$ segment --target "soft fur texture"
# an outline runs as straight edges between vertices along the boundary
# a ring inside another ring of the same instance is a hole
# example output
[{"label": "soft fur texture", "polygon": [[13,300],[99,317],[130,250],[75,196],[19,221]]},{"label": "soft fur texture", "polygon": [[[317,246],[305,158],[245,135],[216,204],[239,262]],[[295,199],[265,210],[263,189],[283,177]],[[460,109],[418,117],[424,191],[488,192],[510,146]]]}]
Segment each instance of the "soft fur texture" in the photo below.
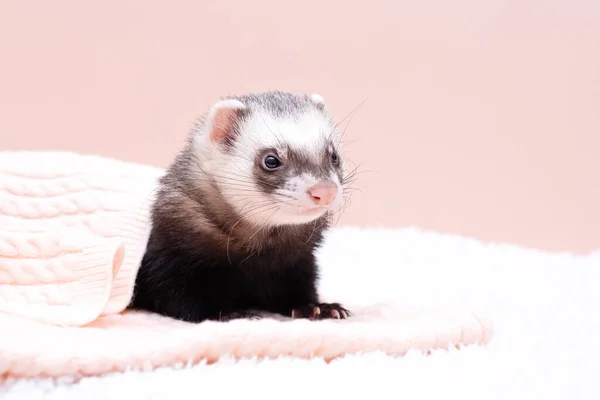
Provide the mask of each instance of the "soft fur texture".
[{"label": "soft fur texture", "polygon": [[[355,256],[361,239],[349,237],[345,245],[336,244],[346,233],[335,233],[327,240],[335,246],[333,254],[324,248],[317,255],[325,269],[320,292],[326,302],[335,296],[350,304],[357,315],[344,321],[321,321],[293,320],[282,318],[192,324],[146,313],[122,312],[130,300],[136,271],[148,236],[148,203],[152,197],[160,170],[106,158],[56,152],[0,152],[0,324],[0,375],[18,377],[97,375],[112,372],[218,360],[229,355],[238,358],[294,356],[308,358],[318,356],[330,359],[348,354],[379,350],[388,354],[401,355],[410,350],[427,351],[435,348],[487,343],[491,337],[491,324],[480,315],[463,308],[418,310],[406,303],[400,307],[368,289],[371,285],[385,289],[391,282],[384,276],[370,284],[359,276],[367,277],[377,267],[364,258],[343,268],[348,256]],[[396,282],[397,291],[413,278]],[[387,269],[401,268],[390,259]],[[367,285],[364,291],[358,283]]]},{"label": "soft fur texture", "polygon": [[[310,97],[281,92],[266,92],[227,98],[215,104],[198,122],[196,127],[190,134],[187,148],[183,152],[181,165],[173,165],[174,176],[195,180],[194,187],[208,190],[213,182],[235,214],[244,214],[246,220],[259,226],[266,225],[289,224],[291,220],[297,222],[311,222],[315,216],[297,215],[297,209],[312,205],[304,194],[311,186],[328,179],[339,185],[340,195],[344,168],[343,157],[338,168],[331,165],[332,152],[340,152],[341,133],[322,103],[315,103]],[[262,157],[272,153],[283,161],[283,168],[275,173],[270,173],[261,167]],[[211,139],[211,133],[216,125],[219,129],[218,140]],[[279,208],[256,206],[272,204],[274,200],[280,200]],[[216,121],[210,119],[223,115],[219,113],[228,113]],[[334,206],[339,204],[342,199],[338,197]],[[210,223],[202,226],[212,227]],[[259,235],[257,241],[262,242]]]},{"label": "soft fur texture", "polygon": [[[41,399],[59,400],[102,399],[196,399],[203,396],[227,399],[311,399],[315,398],[415,400],[447,399],[474,400],[540,399],[549,400],[580,399],[598,399],[600,392],[598,373],[600,322],[598,311],[600,307],[600,251],[583,256],[545,252],[412,229],[348,229],[334,230],[317,256],[324,267],[320,287],[325,297],[365,304],[375,301],[392,301],[399,309],[426,316],[433,310],[479,310],[492,318],[497,328],[488,346],[469,346],[463,349],[435,350],[428,357],[419,351],[411,351],[404,357],[391,356],[379,351],[352,354],[327,362],[321,357],[306,359],[288,356],[265,360],[256,358],[241,361],[226,356],[213,364],[181,365],[148,371],[131,371],[81,379],[7,379],[0,390],[2,400]],[[422,332],[421,338],[430,337],[425,332],[434,324],[412,325],[404,319],[398,322],[404,332]],[[361,335],[377,335],[378,326],[364,323]],[[173,337],[172,347],[192,345]],[[140,335],[140,340],[149,342],[159,334],[150,332],[150,338]]]},{"label": "soft fur texture", "polygon": [[[340,208],[345,178],[339,148],[339,135],[320,98],[280,92],[266,92],[221,100],[214,105],[191,134],[187,144],[168,169],[161,181],[152,210],[152,232],[138,274],[132,307],[155,312],[190,322],[242,318],[256,315],[256,309],[295,318],[345,318],[350,312],[337,302],[325,304],[320,301],[316,288],[319,271],[314,254],[333,215]],[[267,165],[269,159],[274,163],[272,168]]]}]

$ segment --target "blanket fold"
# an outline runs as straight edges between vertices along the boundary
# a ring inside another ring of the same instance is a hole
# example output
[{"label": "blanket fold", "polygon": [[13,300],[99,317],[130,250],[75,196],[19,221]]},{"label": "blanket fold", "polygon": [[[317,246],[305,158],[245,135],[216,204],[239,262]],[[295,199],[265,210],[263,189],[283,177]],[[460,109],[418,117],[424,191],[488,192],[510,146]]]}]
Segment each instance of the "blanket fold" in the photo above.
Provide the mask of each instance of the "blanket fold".
[{"label": "blanket fold", "polygon": [[10,314],[34,319],[51,324],[80,326],[93,321],[100,316],[110,297],[114,277],[121,267],[124,256],[124,243],[118,239],[106,239],[84,234],[78,229],[60,229],[52,233],[0,233],[0,311]]},{"label": "blanket fold", "polygon": [[400,355],[412,349],[427,351],[434,348],[487,343],[492,335],[492,323],[470,312],[454,314],[408,314],[391,305],[355,305],[356,317],[343,321],[292,321],[282,317],[253,321],[212,322],[191,324],[141,312],[125,311],[131,299],[137,270],[143,254],[150,229],[149,208],[161,169],[101,157],[62,152],[0,152],[0,325],[0,375],[27,376],[51,376],[100,374],[134,368],[154,367],[205,360],[212,361],[228,354],[235,357],[320,356],[331,359],[347,353],[377,350]]}]

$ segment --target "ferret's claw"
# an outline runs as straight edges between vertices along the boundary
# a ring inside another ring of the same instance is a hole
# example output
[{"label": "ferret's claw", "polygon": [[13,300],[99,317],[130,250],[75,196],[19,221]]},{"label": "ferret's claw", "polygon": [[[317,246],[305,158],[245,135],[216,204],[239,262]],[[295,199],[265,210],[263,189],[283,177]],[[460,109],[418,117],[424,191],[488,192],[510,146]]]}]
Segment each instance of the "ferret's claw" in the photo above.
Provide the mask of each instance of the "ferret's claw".
[{"label": "ferret's claw", "polygon": [[311,320],[334,319],[348,319],[350,312],[337,303],[328,304],[326,303],[315,305],[310,305],[292,310],[291,315],[293,319],[303,318]]},{"label": "ferret's claw", "polygon": [[312,317],[309,319],[314,319],[312,320],[318,319],[321,313],[321,311],[319,307],[317,306],[316,305],[313,309]]}]

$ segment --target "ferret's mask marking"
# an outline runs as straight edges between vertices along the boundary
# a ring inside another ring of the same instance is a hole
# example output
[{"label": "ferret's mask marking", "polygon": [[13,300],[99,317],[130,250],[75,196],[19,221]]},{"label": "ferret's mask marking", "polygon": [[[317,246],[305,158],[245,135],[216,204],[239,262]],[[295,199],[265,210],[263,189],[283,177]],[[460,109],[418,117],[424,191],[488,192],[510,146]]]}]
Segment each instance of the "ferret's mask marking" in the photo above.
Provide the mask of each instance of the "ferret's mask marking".
[{"label": "ferret's mask marking", "polygon": [[[325,110],[323,99],[318,94],[296,100],[305,102],[305,109],[284,114],[278,108],[278,115],[255,104],[248,104],[236,99],[224,99],[213,106],[205,119],[204,140],[199,146],[204,171],[213,176],[226,201],[230,203],[241,217],[258,225],[279,225],[308,223],[337,208],[342,197],[342,165],[337,149],[338,139],[330,119]],[[329,187],[333,190],[326,203],[316,201],[310,189],[316,187]],[[266,157],[275,157],[279,164],[276,168],[269,168],[265,163]]]}]

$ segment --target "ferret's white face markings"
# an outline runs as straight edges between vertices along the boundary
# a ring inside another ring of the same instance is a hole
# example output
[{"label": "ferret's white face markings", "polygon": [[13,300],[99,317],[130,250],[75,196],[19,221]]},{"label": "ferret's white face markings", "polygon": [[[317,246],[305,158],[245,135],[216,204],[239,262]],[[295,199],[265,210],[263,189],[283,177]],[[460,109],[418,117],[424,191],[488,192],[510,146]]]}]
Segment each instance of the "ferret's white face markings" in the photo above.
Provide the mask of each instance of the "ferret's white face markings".
[{"label": "ferret's white face markings", "polygon": [[[338,136],[334,133],[331,121],[324,111],[322,100],[317,94],[307,99],[303,109],[292,109],[287,113],[277,114],[266,109],[254,108],[241,99],[239,103],[228,100],[224,107],[232,107],[242,112],[237,120],[229,118],[233,113],[208,113],[219,116],[217,135],[208,132],[200,139],[199,148],[205,169],[212,174],[225,198],[242,217],[259,225],[301,224],[310,222],[339,206],[342,195],[342,173],[338,151]],[[215,144],[209,137],[221,137],[224,130],[230,132],[231,137]],[[210,119],[205,126],[211,127]]]},{"label": "ferret's white face markings", "polygon": [[295,120],[287,119],[280,119],[272,116],[253,113],[243,125],[244,134],[238,138],[236,148],[242,151],[251,149],[257,151],[263,148],[275,148],[281,151],[293,150],[306,152],[317,159],[326,147],[326,140],[331,132],[328,121],[322,113],[312,110],[303,115],[299,116]]}]

